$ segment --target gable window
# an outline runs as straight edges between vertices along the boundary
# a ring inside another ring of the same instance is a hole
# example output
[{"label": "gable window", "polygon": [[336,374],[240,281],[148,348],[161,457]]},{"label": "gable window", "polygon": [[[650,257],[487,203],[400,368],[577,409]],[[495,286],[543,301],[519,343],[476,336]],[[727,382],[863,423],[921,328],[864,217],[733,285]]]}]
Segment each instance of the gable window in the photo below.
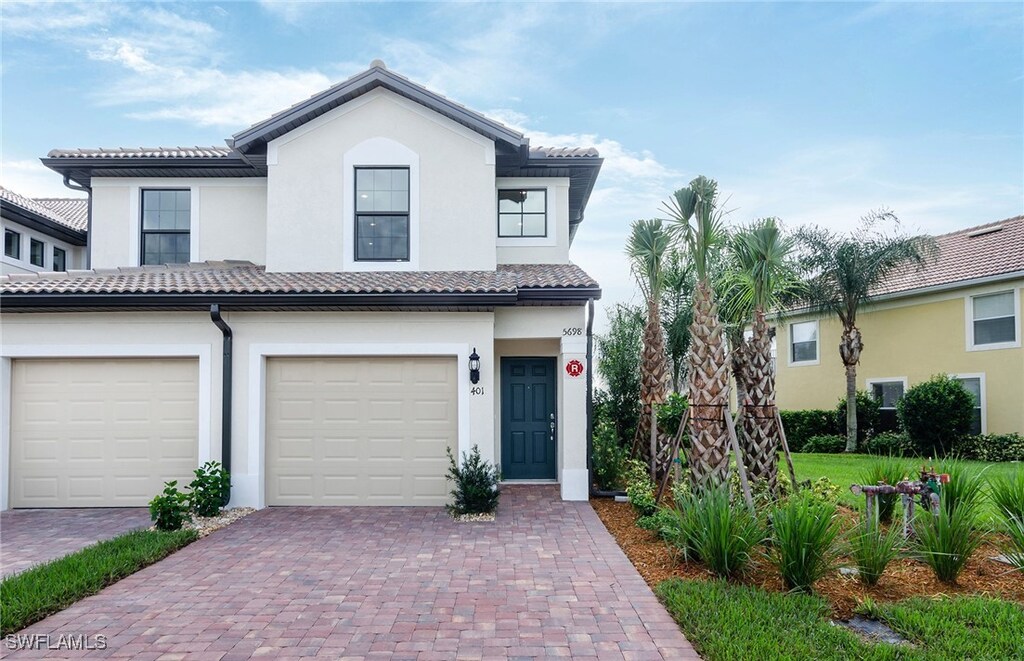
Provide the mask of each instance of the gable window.
[{"label": "gable window", "polygon": [[498,237],[547,237],[547,207],[546,203],[547,191],[543,189],[507,189],[498,191]]},{"label": "gable window", "polygon": [[790,364],[809,363],[818,362],[818,321],[809,321],[790,324]]},{"label": "gable window", "polygon": [[66,251],[63,249],[55,246],[53,249],[53,257],[52,270],[56,272],[62,272],[67,270],[66,265]]},{"label": "gable window", "polygon": [[355,172],[356,193],[355,198],[355,260],[360,261],[409,261],[410,249],[409,216],[409,168],[371,167],[356,167]]},{"label": "gable window", "polygon": [[45,243],[34,238],[30,240],[30,249],[29,260],[32,265],[39,267],[44,267],[45,263]]},{"label": "gable window", "polygon": [[880,431],[894,431],[898,429],[897,411],[896,409],[897,403],[903,396],[906,386],[905,379],[891,380],[869,380],[868,383],[871,394],[880,403]]},{"label": "gable window", "polygon": [[186,263],[190,261],[190,238],[191,192],[187,189],[181,190],[142,190],[142,201],[141,264],[146,265],[155,265],[179,263]]},{"label": "gable window", "polygon": [[971,327],[971,346],[979,348],[993,348],[997,346],[1014,345],[1018,342],[1018,317],[1016,297],[1012,290],[996,293],[970,297]]},{"label": "gable window", "polygon": [[4,233],[5,245],[4,250],[4,254],[9,257],[16,259],[20,259],[21,241],[21,234],[12,230],[7,229]]},{"label": "gable window", "polygon": [[954,376],[971,395],[974,401],[974,415],[970,433],[974,435],[984,434],[983,414],[984,404],[984,393],[982,376],[966,376]]}]

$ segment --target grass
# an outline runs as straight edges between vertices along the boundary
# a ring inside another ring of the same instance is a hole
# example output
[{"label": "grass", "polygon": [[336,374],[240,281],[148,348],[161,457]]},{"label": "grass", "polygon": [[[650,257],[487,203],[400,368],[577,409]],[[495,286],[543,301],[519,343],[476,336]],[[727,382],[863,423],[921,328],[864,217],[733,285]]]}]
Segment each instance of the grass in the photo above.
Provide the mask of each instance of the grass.
[{"label": "grass", "polygon": [[[873,459],[870,455],[856,454],[830,454],[794,453],[792,457],[797,477],[799,481],[812,480],[824,476],[840,487],[840,503],[858,510],[863,511],[865,504],[865,496],[854,496],[849,490],[850,485],[861,483]],[[972,461],[963,461],[962,465],[982,472],[986,480],[999,475],[1008,479],[1024,469],[1021,463],[991,463]],[[993,523],[998,519],[995,507],[988,499],[984,499],[979,512],[980,519],[987,523]],[[923,463],[939,466],[941,462],[927,462],[921,459],[908,458],[900,460],[906,464],[908,476],[915,478]]]},{"label": "grass", "polygon": [[155,562],[195,540],[199,534],[193,530],[182,530],[171,532],[136,530],[96,544],[7,578],[0,583],[0,636],[15,632],[54,613]]},{"label": "grass", "polygon": [[761,658],[766,659],[866,659],[873,660],[908,659],[936,660],[958,658],[983,659],[1008,659],[1024,657],[1024,639],[1018,633],[1024,629],[1024,610],[1019,605],[985,598],[915,599],[875,607],[876,615],[913,643],[914,648],[868,643],[853,633],[830,623],[828,603],[820,597],[802,594],[783,594],[719,581],[707,582],[671,579],[661,583],[655,590],[697,651],[708,661]]}]

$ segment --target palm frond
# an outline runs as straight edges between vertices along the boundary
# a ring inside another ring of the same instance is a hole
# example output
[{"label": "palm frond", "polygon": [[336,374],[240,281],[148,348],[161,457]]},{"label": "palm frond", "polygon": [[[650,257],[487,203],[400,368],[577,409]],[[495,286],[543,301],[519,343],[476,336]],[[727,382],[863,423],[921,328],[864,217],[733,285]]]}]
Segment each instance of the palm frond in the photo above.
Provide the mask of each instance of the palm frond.
[{"label": "palm frond", "polygon": [[661,220],[636,220],[632,225],[632,230],[626,246],[626,253],[630,260],[633,274],[646,299],[651,302],[660,300],[665,282],[665,267],[671,243],[671,239]]},{"label": "palm frond", "polygon": [[672,196],[663,206],[663,210],[667,213],[672,233],[679,237],[685,247],[698,279],[706,281],[708,274],[708,267],[715,251],[725,243],[726,235],[723,219],[724,213],[718,203],[718,190],[716,181],[701,175],[692,180],[688,186],[674,192]]}]

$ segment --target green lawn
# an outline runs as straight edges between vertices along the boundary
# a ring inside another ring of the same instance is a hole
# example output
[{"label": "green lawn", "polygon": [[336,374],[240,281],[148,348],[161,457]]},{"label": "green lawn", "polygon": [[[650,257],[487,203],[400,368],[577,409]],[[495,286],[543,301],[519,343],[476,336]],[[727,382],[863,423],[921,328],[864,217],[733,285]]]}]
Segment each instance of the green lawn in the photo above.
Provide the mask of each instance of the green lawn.
[{"label": "green lawn", "polygon": [[197,531],[188,529],[171,532],[136,530],[96,544],[7,578],[0,582],[0,634],[5,635],[19,630],[54,613],[155,562],[198,538]]},{"label": "green lawn", "polygon": [[914,644],[912,648],[868,643],[849,631],[830,624],[828,602],[816,596],[767,592],[761,589],[715,581],[709,582],[672,579],[661,583],[655,590],[697,651],[708,661],[758,659],[865,659],[878,660],[901,659],[941,660],[950,659],[1024,659],[1024,610],[1018,604],[977,597],[966,598],[918,599],[876,606],[875,615]]},{"label": "green lawn", "polygon": [[[809,479],[813,480],[824,476],[841,487],[841,502],[851,507],[863,509],[865,502],[864,496],[854,496],[849,489],[852,484],[864,482],[862,478],[872,458],[868,455],[796,453],[792,456],[797,479],[801,481]],[[984,471],[984,475],[1011,475],[1024,469],[1024,463],[989,463],[973,461],[961,462],[979,471]],[[920,470],[923,460],[917,459],[904,459],[908,475],[915,477]],[[987,518],[992,518],[995,513],[987,499],[983,508]],[[780,471],[787,471],[784,460],[780,457]],[[942,462],[931,462],[927,465],[940,465]]]}]

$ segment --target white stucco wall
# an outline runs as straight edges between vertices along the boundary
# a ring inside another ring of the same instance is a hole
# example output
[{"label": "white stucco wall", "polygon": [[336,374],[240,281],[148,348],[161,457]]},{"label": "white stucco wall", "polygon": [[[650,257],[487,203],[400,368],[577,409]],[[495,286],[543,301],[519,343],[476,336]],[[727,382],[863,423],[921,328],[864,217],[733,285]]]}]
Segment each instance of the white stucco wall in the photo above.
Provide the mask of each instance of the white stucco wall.
[{"label": "white stucco wall", "polygon": [[[72,245],[7,219],[1,219],[0,224],[0,234],[8,228],[20,234],[21,249],[19,259],[9,258],[6,254],[0,253],[0,274],[34,273],[53,270],[53,246],[66,250],[67,260],[66,269],[77,269],[84,268],[84,247]],[[45,245],[44,252],[44,266],[40,267],[31,264],[29,260],[30,254],[30,242],[32,238],[43,241]]]},{"label": "white stucco wall", "polygon": [[[496,264],[494,144],[490,140],[422,106],[380,88],[346,104],[271,142],[268,146],[268,205],[267,266],[269,271],[338,271],[356,268],[375,270],[492,270]],[[354,166],[404,165],[410,167],[410,222],[413,239],[409,263],[385,262],[352,264],[353,245],[346,238],[346,226],[353,224]]]}]

